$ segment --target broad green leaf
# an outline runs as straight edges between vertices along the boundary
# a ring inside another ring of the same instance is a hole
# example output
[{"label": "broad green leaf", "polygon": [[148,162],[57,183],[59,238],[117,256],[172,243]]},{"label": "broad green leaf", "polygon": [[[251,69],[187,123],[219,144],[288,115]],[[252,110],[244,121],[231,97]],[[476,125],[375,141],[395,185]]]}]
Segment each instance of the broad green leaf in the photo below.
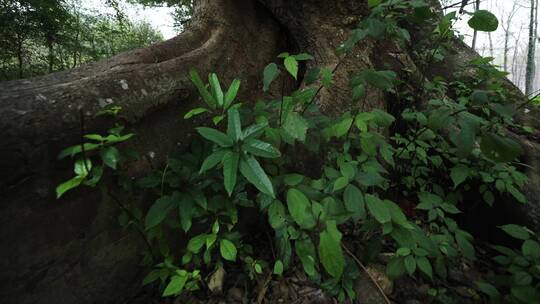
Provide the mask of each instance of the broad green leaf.
[{"label": "broad green leaf", "polygon": [[200,234],[190,239],[187,246],[188,250],[192,253],[199,253],[200,251],[206,243],[206,238],[207,240],[208,236],[207,234]]},{"label": "broad green leaf", "polygon": [[499,25],[499,21],[495,15],[489,11],[485,10],[476,10],[471,18],[468,22],[468,25],[475,30],[479,31],[488,32],[492,32],[496,31]]},{"label": "broad green leaf", "polygon": [[315,246],[311,240],[312,239],[306,238],[308,239],[298,240],[295,243],[295,249],[296,253],[302,264],[303,268],[305,272],[308,276],[313,277],[317,274],[316,263],[316,251]]},{"label": "broad green leaf", "polygon": [[283,274],[284,266],[282,261],[281,260],[277,260],[274,265],[273,274],[277,275],[281,275]]},{"label": "broad green leaf", "polygon": [[274,229],[278,229],[282,227],[283,227],[286,218],[285,208],[282,203],[276,200],[271,204],[270,205],[268,209],[268,214],[269,222],[272,228]]},{"label": "broad green leaf", "polygon": [[383,1],[381,0],[368,0],[368,7],[371,8],[372,8],[378,5]]},{"label": "broad green leaf", "polygon": [[230,152],[226,152],[223,158],[223,167],[224,185],[229,197],[233,194],[234,188],[236,184],[238,167],[240,155],[236,152],[228,151]]},{"label": "broad green leaf", "polygon": [[362,84],[358,84],[360,85],[355,86],[352,91],[352,95],[353,101],[357,101],[365,97],[366,93],[365,86]]},{"label": "broad green leaf", "polygon": [[287,71],[296,79],[297,79],[298,69],[298,63],[297,59],[293,56],[289,56],[284,59],[284,65]]},{"label": "broad green leaf", "polygon": [[427,258],[425,257],[417,257],[416,260],[416,262],[418,269],[430,278],[433,278],[433,272],[431,264]]},{"label": "broad green leaf", "polygon": [[236,97],[241,84],[240,80],[236,79],[234,79],[229,88],[225,96],[225,98],[224,109],[228,109],[231,105]]},{"label": "broad green leaf", "polygon": [[240,171],[243,176],[260,191],[274,198],[275,196],[273,186],[270,180],[262,168],[257,160],[251,156],[246,156],[241,158],[240,163]]},{"label": "broad green leaf", "polygon": [[451,169],[450,175],[454,184],[454,189],[466,180],[469,176],[470,172],[470,168],[464,165],[458,164],[460,165],[458,165]]},{"label": "broad green leaf", "polygon": [[314,224],[313,217],[311,211],[311,204],[309,199],[300,191],[296,189],[289,189],[286,196],[287,204],[289,212],[294,221],[300,226],[304,228],[308,228]]},{"label": "broad green leaf", "polygon": [[219,79],[215,73],[211,73],[209,76],[209,81],[212,92],[212,94],[216,101],[218,106],[223,107],[224,103],[224,95],[220,85]]},{"label": "broad green leaf", "polygon": [[506,187],[507,191],[518,201],[521,203],[525,203],[527,202],[527,198],[517,189],[512,185],[511,184],[507,184]]},{"label": "broad green leaf", "polygon": [[283,176],[283,180],[286,185],[291,186],[295,186],[299,184],[304,180],[304,176],[299,174],[288,174]]},{"label": "broad green leaf", "polygon": [[475,251],[474,247],[470,242],[466,234],[460,231],[457,231],[455,237],[456,235],[456,241],[464,256],[471,260],[475,259]]},{"label": "broad green leaf", "polygon": [[405,266],[403,260],[405,259],[402,257],[395,257],[390,259],[386,266],[386,274],[387,274],[389,278],[393,280],[398,278],[405,274],[406,272]]},{"label": "broad green leaf", "polygon": [[179,213],[180,220],[180,224],[183,230],[187,233],[190,229],[192,225],[192,221],[193,215],[196,209],[195,208],[195,202],[190,197],[186,195],[187,196],[182,196],[182,197],[179,201],[178,209]]},{"label": "broad green leaf", "polygon": [[255,124],[248,127],[244,129],[243,134],[244,141],[245,140],[247,140],[259,137],[261,135],[264,133],[265,129],[268,125],[267,123],[263,123],[259,124]]},{"label": "broad green leaf", "polygon": [[364,219],[366,215],[365,204],[364,198],[361,192],[355,185],[349,184],[346,188],[343,195],[344,199],[344,203],[347,210],[353,213],[353,219],[357,220]]},{"label": "broad green leaf", "polygon": [[408,274],[411,275],[416,271],[416,261],[414,257],[415,256],[409,255],[404,258],[404,266]]},{"label": "broad green leaf", "polygon": [[392,217],[391,218],[391,213],[386,204],[376,196],[369,194],[365,194],[365,200],[367,204],[367,208],[372,216],[380,223],[383,224],[391,221]]},{"label": "broad green leaf", "polygon": [[201,174],[221,163],[225,154],[227,153],[227,150],[218,150],[206,158],[203,163],[199,172]]},{"label": "broad green leaf", "polygon": [[527,240],[530,238],[530,234],[527,229],[524,228],[524,227],[512,224],[507,224],[509,225],[504,225],[500,227],[501,229],[511,236],[517,239],[523,240]]},{"label": "broad green leaf", "polygon": [[328,274],[337,279],[341,278],[345,265],[345,260],[342,252],[341,245],[341,238],[342,236],[336,226],[336,221],[328,221],[326,224],[326,229],[320,233],[319,246],[319,252],[320,260],[324,268]]},{"label": "broad green leaf", "polygon": [[[63,150],[62,151],[58,156],[59,161],[60,160],[68,156],[72,157],[77,154],[82,152],[82,147],[79,143],[79,145],[75,145],[67,148]],[[88,143],[84,143],[84,148],[85,152],[91,151],[96,149],[100,147],[102,145],[100,144]]]},{"label": "broad green leaf", "polygon": [[199,115],[203,113],[208,112],[209,110],[205,108],[195,108],[191,110],[184,115],[184,119],[189,119],[193,117],[194,116]]},{"label": "broad green leaf", "polygon": [[181,294],[188,279],[188,275],[187,272],[183,271],[182,274],[184,275],[176,275],[171,278],[171,280],[165,289],[162,295],[164,297]]},{"label": "broad green leaf", "polygon": [[298,61],[302,61],[313,60],[314,58],[313,56],[307,53],[300,53],[302,54],[293,55],[294,58]]},{"label": "broad green leaf", "polygon": [[303,143],[306,139],[306,136],[308,125],[304,118],[295,112],[289,114],[284,124],[283,128],[287,133],[289,135],[293,138],[298,140]]},{"label": "broad green leaf", "polygon": [[522,245],[522,252],[524,256],[530,257],[534,259],[540,259],[540,244],[537,242],[533,240],[526,240]]},{"label": "broad green leaf", "polygon": [[341,176],[334,182],[333,188],[333,192],[336,192],[341,190],[346,187],[349,183],[349,179],[347,177]]},{"label": "broad green leaf", "polygon": [[413,226],[410,224],[402,210],[400,206],[393,202],[389,200],[384,200],[383,202],[386,206],[389,211],[390,211],[391,217],[393,222],[407,229],[413,229]]},{"label": "broad green leaf", "polygon": [[229,147],[233,145],[233,142],[231,138],[230,138],[225,134],[215,129],[204,127],[198,127],[200,128],[196,128],[197,132],[203,137],[206,139],[211,141],[223,147]]},{"label": "broad green leaf", "polygon": [[174,203],[178,200],[178,194],[176,193],[171,196],[164,196],[158,199],[150,208],[146,216],[145,221],[145,229],[148,230],[158,225],[167,217],[171,210],[178,206]]},{"label": "broad green leaf", "polygon": [[239,113],[237,109],[229,109],[228,112],[228,121],[227,136],[235,142],[242,140],[243,133],[242,133],[240,117]]},{"label": "broad green leaf", "polygon": [[193,68],[190,72],[192,82],[194,83],[204,101],[212,108],[216,108],[217,104],[215,98],[210,94],[199,75]]},{"label": "broad green leaf", "polygon": [[117,166],[120,160],[120,153],[119,151],[116,147],[110,146],[101,150],[101,157],[105,165],[106,165],[115,170],[117,169]]},{"label": "broad green leaf", "polygon": [[478,289],[479,290],[490,297],[492,299],[498,299],[500,296],[500,294],[498,290],[492,285],[488,283],[484,282],[477,282],[475,283]]},{"label": "broad green leaf", "polygon": [[256,156],[267,158],[277,158],[281,156],[280,151],[275,148],[270,144],[256,139],[252,139],[245,142],[243,146],[243,150],[248,152]]},{"label": "broad green leaf", "polygon": [[56,187],[56,191],[57,199],[61,197],[64,193],[72,189],[77,187],[84,181],[85,177],[86,176],[77,176],[61,184]]},{"label": "broad green leaf", "polygon": [[84,162],[82,158],[81,159],[77,159],[74,164],[74,173],[78,176],[85,177],[89,174],[92,169],[92,164],[91,160],[87,158]]},{"label": "broad green leaf", "polygon": [[364,25],[367,30],[367,34],[373,38],[377,39],[382,38],[385,33],[387,24],[386,23],[374,18],[368,18],[364,21]]},{"label": "broad green leaf", "polygon": [[381,127],[387,128],[388,127],[395,121],[395,117],[388,113],[379,109],[375,109],[370,112],[374,115],[374,120],[377,125]]},{"label": "broad green leaf", "polygon": [[513,160],[520,155],[523,154],[523,150],[519,143],[516,142],[511,139],[503,137],[497,134],[493,133],[488,133],[482,136],[481,146],[481,150],[484,155],[489,158],[497,162],[508,162]]},{"label": "broad green leaf", "polygon": [[235,261],[236,259],[237,253],[237,249],[235,245],[230,241],[226,239],[221,239],[220,242],[220,250],[221,256],[225,259],[229,261]]},{"label": "broad green leaf", "polygon": [[279,70],[277,65],[275,63],[271,63],[265,67],[263,75],[263,90],[266,92],[269,88],[271,84],[279,74]]}]

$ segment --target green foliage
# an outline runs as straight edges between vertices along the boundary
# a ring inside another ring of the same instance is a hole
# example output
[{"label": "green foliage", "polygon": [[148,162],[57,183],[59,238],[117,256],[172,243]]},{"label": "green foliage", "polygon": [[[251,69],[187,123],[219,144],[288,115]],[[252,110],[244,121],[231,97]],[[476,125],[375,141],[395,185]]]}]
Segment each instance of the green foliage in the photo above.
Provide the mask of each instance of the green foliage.
[{"label": "green foliage", "polygon": [[[189,111],[183,118],[189,119],[198,115],[214,122],[214,127],[196,126],[191,147],[170,154],[164,168],[138,180],[130,187],[145,189],[156,197],[145,214],[135,208],[121,221],[142,230],[150,246],[151,254],[164,262],[146,259],[154,268],[144,283],[160,281],[164,297],[198,289],[201,270],[209,271],[240,264],[252,280],[264,274],[284,275],[297,262],[311,280],[341,302],[355,297],[354,282],[359,276],[356,259],[345,254],[343,238],[353,230],[360,234],[357,239],[367,242],[366,261],[383,251],[393,252],[386,266],[386,274],[393,279],[406,275],[419,277],[434,285],[429,294],[442,298],[449,268],[477,261],[474,237],[459,227],[455,217],[466,210],[470,191],[480,193],[485,203],[494,205],[496,196],[508,195],[525,204],[525,196],[519,191],[527,179],[516,167],[516,158],[522,154],[521,146],[507,135],[507,129],[522,127],[512,120],[518,107],[503,87],[501,74],[484,59],[473,60],[467,68],[476,71],[474,79],[458,76],[452,83],[440,77],[422,80],[426,85],[413,89],[411,72],[368,69],[354,73],[349,80],[352,106],[338,117],[330,118],[319,110],[315,101],[320,90],[332,85],[333,72],[325,68],[312,68],[302,78],[299,74],[301,61],[314,59],[309,55],[281,53],[277,63],[270,63],[263,71],[263,92],[269,91],[278,76],[304,81],[295,92],[272,100],[242,104],[235,102],[241,82],[234,79],[225,93],[217,75],[210,72],[207,85],[195,71],[190,72],[192,81],[206,105]],[[424,23],[435,28],[430,38],[410,46],[422,69],[444,58],[446,44],[452,41],[451,25],[456,16],[450,14],[439,20],[432,15],[425,0],[411,1],[369,1],[371,15],[355,29],[340,51],[346,52],[365,39],[394,39],[403,44],[410,44],[409,33],[398,25],[404,20]],[[496,262],[506,265],[511,286],[479,281],[477,288],[491,298],[530,302],[537,296],[539,244],[535,234],[522,227],[507,224],[502,230],[523,241],[522,252],[500,247],[493,248],[503,254]],[[262,215],[273,233],[274,256],[253,257],[253,249],[237,226],[240,208],[248,208]],[[60,157],[75,156],[93,151],[102,157],[102,167],[118,168],[124,156],[112,145],[128,139],[129,135],[115,137],[88,135],[89,142],[66,149]],[[392,96],[393,110],[365,109],[366,101],[373,91]],[[95,167],[76,162],[76,179],[61,187],[62,192],[91,176]],[[187,234],[188,244],[178,252],[171,252],[166,235]],[[303,157],[319,159],[321,168],[302,169]]]},{"label": "green foliage", "polygon": [[91,12],[82,12],[79,4],[75,1],[53,0],[25,0],[23,1],[3,1],[0,11],[0,67],[0,80],[8,80],[45,74],[56,71],[69,69],[88,62],[110,57],[121,52],[150,45],[163,40],[162,34],[144,22],[130,22],[129,20]]}]

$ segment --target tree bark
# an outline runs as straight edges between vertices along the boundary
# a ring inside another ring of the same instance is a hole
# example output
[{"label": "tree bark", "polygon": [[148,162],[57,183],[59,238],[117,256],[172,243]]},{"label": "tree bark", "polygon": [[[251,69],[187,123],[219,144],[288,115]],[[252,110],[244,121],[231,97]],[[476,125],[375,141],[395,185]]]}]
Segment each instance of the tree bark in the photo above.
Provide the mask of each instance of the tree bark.
[{"label": "tree bark", "polygon": [[[0,297],[7,303],[119,303],[138,290],[140,275],[138,263],[142,245],[136,235],[122,233],[116,224],[116,210],[108,194],[91,189],[73,191],[57,202],[54,187],[71,176],[70,163],[57,161],[56,157],[63,147],[77,143],[80,136],[80,112],[84,116],[86,133],[102,133],[112,122],[102,118],[95,118],[95,114],[108,105],[122,106],[123,110],[120,118],[137,136],[129,143],[142,155],[152,153],[160,163],[175,146],[189,144],[191,127],[181,119],[182,113],[196,106],[199,99],[188,77],[190,68],[196,68],[203,76],[212,70],[227,84],[234,78],[242,79],[242,100],[256,100],[260,91],[262,70],[282,51],[311,53],[316,58],[307,66],[316,65],[332,69],[339,65],[334,76],[334,86],[321,92],[318,102],[326,113],[336,114],[349,106],[349,75],[366,68],[401,70],[402,66],[414,67],[414,57],[393,41],[365,41],[344,58],[336,49],[368,11],[365,1],[339,0],[335,1],[313,0],[296,1],[278,0],[199,0],[195,8],[193,18],[185,32],[172,39],[150,47],[121,54],[112,58],[66,71],[31,79],[0,83],[0,198],[0,248],[9,248],[0,259]],[[451,79],[455,71],[478,55],[456,38],[454,48],[444,62],[427,72],[431,76],[439,75]],[[369,108],[387,108],[384,97],[379,91],[368,91]],[[148,170],[148,163],[142,159],[130,168],[129,174],[135,176]],[[419,36],[423,33],[411,31]]]},{"label": "tree bark", "polygon": [[535,55],[535,46],[536,42],[535,31],[535,0],[530,0],[531,7],[530,11],[529,34],[529,39],[527,53],[527,60],[525,82],[525,91],[526,95],[532,94],[534,79],[534,72],[535,68],[534,67],[535,63],[534,59]]}]

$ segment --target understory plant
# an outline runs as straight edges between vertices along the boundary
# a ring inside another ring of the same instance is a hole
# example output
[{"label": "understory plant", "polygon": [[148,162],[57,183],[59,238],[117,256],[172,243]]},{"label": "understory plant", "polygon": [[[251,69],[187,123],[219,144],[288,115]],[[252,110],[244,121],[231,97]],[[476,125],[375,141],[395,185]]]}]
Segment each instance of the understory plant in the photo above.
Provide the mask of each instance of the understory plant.
[{"label": "understory plant", "polygon": [[[374,68],[359,71],[350,77],[351,96],[340,104],[351,104],[337,117],[329,117],[319,110],[317,99],[322,89],[332,89],[334,70],[312,66],[312,55],[283,53],[263,70],[263,91],[284,91],[275,79],[290,77],[303,83],[298,89],[269,100],[240,103],[236,99],[242,83],[234,79],[225,92],[217,75],[210,73],[207,85],[195,70],[191,71],[191,78],[206,106],[190,110],[183,118],[214,122],[212,126],[196,126],[190,147],[169,153],[165,166],[134,182],[127,189],[144,189],[156,198],[144,212],[134,205],[124,208],[119,219],[123,225],[137,227],[150,247],[145,262],[154,266],[143,282],[160,286],[163,296],[175,296],[202,288],[202,277],[230,267],[242,267],[249,278],[265,274],[281,276],[300,268],[311,280],[341,302],[355,297],[354,282],[369,263],[382,253],[389,253],[385,272],[392,279],[404,276],[414,276],[437,287],[447,279],[449,268],[458,268],[464,263],[473,265],[477,257],[474,236],[460,227],[457,219],[469,202],[468,197],[476,195],[480,204],[494,205],[499,197],[509,195],[522,204],[527,202],[521,188],[526,180],[517,159],[523,152],[521,146],[509,136],[509,130],[527,133],[532,130],[515,122],[514,117],[523,106],[504,86],[505,74],[493,67],[490,59],[479,58],[470,62],[464,75],[454,75],[454,80],[425,76],[431,64],[442,62],[455,35],[452,28],[456,13],[439,18],[431,12],[429,4],[422,1],[369,1],[371,11],[339,49],[342,60],[362,41],[394,40],[406,47],[418,65],[416,69],[382,70]],[[538,277],[538,239],[530,230],[504,227],[505,231],[524,241],[521,253],[506,247],[493,247],[502,254],[496,260],[516,285],[480,282],[475,287],[490,297],[516,302],[537,297]],[[57,188],[58,195],[80,184],[95,185],[105,167],[116,169],[121,154],[115,146],[133,135],[121,135],[122,128],[115,128],[105,137],[93,134],[84,136],[88,141],[62,152],[61,156],[75,156],[75,178]],[[265,221],[252,224],[269,234],[268,241],[254,240],[253,233],[242,228],[243,213]],[[471,26],[478,30],[493,31],[494,16],[483,11],[471,17]],[[412,42],[406,25],[411,23],[429,28],[430,34],[424,40]],[[374,91],[384,96],[387,108],[367,109],[375,95]],[[271,249],[272,255],[256,252],[260,246]],[[91,159],[99,156],[103,165],[92,166]],[[188,240],[179,246],[173,240],[179,236]],[[309,67],[302,78],[299,74],[301,66]],[[349,245],[345,236],[357,240]]]}]

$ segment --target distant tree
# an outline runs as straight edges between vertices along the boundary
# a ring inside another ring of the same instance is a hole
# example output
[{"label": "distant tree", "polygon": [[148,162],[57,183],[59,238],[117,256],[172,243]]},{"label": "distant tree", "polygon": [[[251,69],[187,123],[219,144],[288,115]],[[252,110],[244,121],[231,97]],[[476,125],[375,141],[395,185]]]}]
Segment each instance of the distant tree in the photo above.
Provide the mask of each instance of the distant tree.
[{"label": "distant tree", "polygon": [[526,66],[525,87],[525,91],[526,95],[532,94],[533,90],[534,77],[535,67],[535,47],[537,38],[536,35],[535,23],[536,25],[535,17],[537,16],[536,11],[536,0],[530,0],[530,12],[529,33],[529,37],[527,51],[527,62]]}]

